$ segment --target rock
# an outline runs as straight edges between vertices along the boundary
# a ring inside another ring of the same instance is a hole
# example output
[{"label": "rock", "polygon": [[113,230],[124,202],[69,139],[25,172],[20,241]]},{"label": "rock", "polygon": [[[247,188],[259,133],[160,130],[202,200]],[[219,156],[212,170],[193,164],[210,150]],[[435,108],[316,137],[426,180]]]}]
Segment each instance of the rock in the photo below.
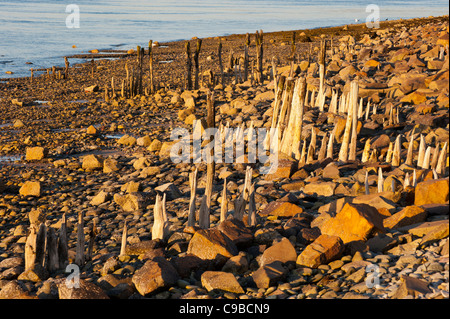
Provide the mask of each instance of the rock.
[{"label": "rock", "polygon": [[161,168],[157,166],[148,166],[150,167],[146,167],[141,170],[140,173],[139,177],[146,178],[149,176],[153,176],[157,175],[161,173]]},{"label": "rock", "polygon": [[19,194],[23,196],[31,196],[40,197],[41,195],[41,183],[37,181],[26,181],[21,187],[19,191]]},{"label": "rock", "polygon": [[374,207],[364,204],[351,204],[347,203],[341,211],[334,217],[329,219],[323,223],[320,228],[322,234],[326,234],[330,235],[339,236],[345,244],[354,241],[366,241],[374,231],[379,231],[384,232],[385,230],[383,226],[383,219],[379,212]]},{"label": "rock", "polygon": [[121,207],[124,211],[129,212],[133,212],[144,208],[149,204],[147,196],[141,193],[137,192],[136,193],[132,193],[124,195],[116,194],[114,194],[114,202]]},{"label": "rock", "polygon": [[161,148],[160,146],[159,156],[163,158],[166,157],[170,157],[170,155],[172,147],[173,146],[175,145],[176,141],[172,141],[170,142],[166,142],[162,143]]},{"label": "rock", "polygon": [[222,291],[234,293],[243,295],[244,291],[241,286],[238,282],[233,274],[227,272],[217,271],[205,271],[201,276],[201,282],[203,287],[207,289],[208,292],[214,290],[214,289]]},{"label": "rock", "polygon": [[15,280],[10,280],[5,283],[0,290],[0,299],[36,299],[36,297],[31,295],[30,294],[22,282]]},{"label": "rock", "polygon": [[182,197],[183,195],[175,185],[174,183],[166,183],[155,188],[155,191],[162,193],[165,193],[167,197],[167,200],[173,200]]},{"label": "rock", "polygon": [[337,236],[322,234],[312,243],[306,247],[303,251],[298,257],[296,263],[299,266],[305,266],[311,268],[316,268],[322,264],[326,264],[339,258],[342,254],[344,250],[344,244],[342,240]]},{"label": "rock", "polygon": [[162,288],[173,286],[178,282],[179,276],[175,269],[165,258],[161,257],[156,257],[155,259],[149,260],[139,269],[135,273],[132,278],[132,282],[133,282],[138,292],[143,296],[145,296]]},{"label": "rock", "polygon": [[294,204],[289,202],[274,201],[270,203],[262,210],[259,213],[260,216],[274,216],[284,218],[289,218],[294,216],[303,212],[302,208]]},{"label": "rock", "polygon": [[97,134],[97,130],[94,126],[90,125],[86,130],[86,133],[90,135],[94,135]]},{"label": "rock", "polygon": [[334,195],[334,191],[336,187],[336,183],[332,182],[323,182],[317,181],[319,182],[314,182],[306,184],[303,190],[304,193],[309,195],[329,197]]},{"label": "rock", "polygon": [[328,164],[327,165],[323,170],[322,173],[322,177],[325,179],[336,179],[340,178],[340,172],[336,163],[332,162]]},{"label": "rock", "polygon": [[244,248],[252,244],[253,239],[253,235],[251,230],[245,226],[244,222],[241,221],[235,218],[229,218],[217,225],[217,229],[221,232],[227,237],[238,247]]},{"label": "rock", "polygon": [[177,271],[181,278],[185,278],[190,277],[191,273],[193,272],[206,270],[208,266],[208,262],[207,262],[196,256],[191,254],[186,254],[182,256],[176,256],[170,259],[170,261]]},{"label": "rock", "polygon": [[379,234],[369,239],[366,243],[369,248],[370,251],[383,253],[395,246],[398,242],[393,238],[384,234]]},{"label": "rock", "polygon": [[132,146],[136,144],[137,142],[136,138],[127,134],[125,134],[119,139],[117,141],[118,144],[128,146]]},{"label": "rock", "polygon": [[417,206],[428,204],[444,204],[449,201],[449,178],[442,178],[435,180],[430,180],[418,183],[415,189],[415,199],[414,204]]},{"label": "rock", "polygon": [[102,169],[103,167],[103,162],[104,160],[102,156],[94,155],[88,155],[83,157],[82,166],[83,169],[86,170],[91,170]]},{"label": "rock", "polygon": [[21,257],[8,257],[10,258],[6,258],[1,261],[0,262],[0,269],[6,269],[24,265],[24,259]]},{"label": "rock", "polygon": [[144,157],[139,157],[133,164],[133,168],[137,170],[142,169],[151,165],[151,161],[148,158]]},{"label": "rock", "polygon": [[115,172],[121,169],[121,166],[118,161],[112,158],[108,157],[103,162],[103,171],[104,173],[108,173]]},{"label": "rock", "polygon": [[245,274],[248,270],[248,260],[245,253],[240,253],[236,256],[234,256],[227,260],[227,261],[223,267],[222,266],[222,271],[240,274]]},{"label": "rock", "polygon": [[[18,119],[16,120],[14,120],[13,125],[14,128],[23,128],[25,125],[22,120]],[[19,102],[22,103],[24,102]]]},{"label": "rock", "polygon": [[102,190],[95,196],[91,199],[90,204],[94,206],[97,206],[102,204],[109,200],[110,196],[109,193],[105,192]]},{"label": "rock", "polygon": [[159,247],[159,241],[155,240],[144,240],[146,241],[142,241],[135,243],[128,244],[125,251],[126,255],[142,255],[146,254],[153,253],[154,256],[163,256],[160,254]]},{"label": "rock", "polygon": [[366,195],[361,195],[356,197],[351,200],[351,203],[358,204],[366,204],[373,207],[377,209],[377,210],[384,209],[388,210],[390,213],[394,213],[396,210],[396,205],[394,201],[394,193],[390,192],[383,192],[379,193]]},{"label": "rock", "polygon": [[425,221],[427,217],[427,213],[423,208],[416,206],[408,206],[393,215],[383,220],[383,224],[386,229],[396,229],[400,227],[406,226]]},{"label": "rock", "polygon": [[201,229],[195,233],[191,240],[190,240],[187,252],[196,256],[204,260],[211,261],[217,264],[223,264],[229,258],[238,254],[238,250],[232,240],[225,235],[218,229]]},{"label": "rock", "polygon": [[427,282],[421,279],[403,275],[401,279],[402,283],[401,284],[395,293],[391,298],[398,299],[402,299],[410,295],[411,295],[415,298],[419,297],[418,296],[433,292],[429,288]]},{"label": "rock", "polygon": [[257,94],[254,99],[256,101],[261,101],[274,100],[275,97],[273,91],[271,90],[265,92]]},{"label": "rock", "polygon": [[162,146],[162,142],[157,139],[154,139],[148,147],[147,150],[149,150],[151,152],[160,151]]},{"label": "rock", "polygon": [[270,264],[259,268],[252,274],[252,278],[253,282],[258,288],[262,288],[266,289],[276,284],[280,280],[281,280],[285,277],[287,273],[287,269],[281,265],[282,264],[278,262],[274,262]]},{"label": "rock", "polygon": [[26,150],[26,158],[25,156],[26,161],[37,161],[41,160],[45,158],[47,154],[47,150],[43,147],[27,147]]},{"label": "rock", "polygon": [[100,287],[93,283],[83,279],[79,279],[79,287],[71,287],[66,284],[66,279],[62,279],[56,283],[58,288],[59,299],[110,299],[107,295]]},{"label": "rock", "polygon": [[295,264],[297,258],[297,254],[294,247],[291,243],[287,238],[284,238],[279,242],[266,249],[262,255],[259,263],[261,267],[265,265],[271,264],[273,262],[281,262],[283,265],[290,262]]},{"label": "rock", "polygon": [[296,169],[297,165],[296,161],[283,154],[279,153],[278,156],[278,162],[276,167],[271,169],[265,176],[266,181],[267,180],[274,180],[278,179],[289,178]]},{"label": "rock", "polygon": [[445,238],[449,236],[449,220],[440,220],[438,221],[427,222],[415,224],[401,229],[403,231],[407,231],[408,233],[418,237],[422,237],[421,243],[422,245],[439,240]]},{"label": "rock", "polygon": [[[303,189],[305,185],[305,182],[301,180],[297,180],[295,181],[281,185],[282,189],[288,192],[295,191],[293,192],[299,191]],[[296,173],[290,177],[293,178]],[[298,171],[297,173],[299,173]]]},{"label": "rock", "polygon": [[99,89],[98,85],[91,85],[93,86],[86,87],[84,88],[84,92],[88,93],[89,92],[97,92]]},{"label": "rock", "polygon": [[146,135],[148,136],[144,136],[137,139],[136,142],[137,145],[145,147],[149,147],[151,145],[152,141],[150,137],[150,136]]}]

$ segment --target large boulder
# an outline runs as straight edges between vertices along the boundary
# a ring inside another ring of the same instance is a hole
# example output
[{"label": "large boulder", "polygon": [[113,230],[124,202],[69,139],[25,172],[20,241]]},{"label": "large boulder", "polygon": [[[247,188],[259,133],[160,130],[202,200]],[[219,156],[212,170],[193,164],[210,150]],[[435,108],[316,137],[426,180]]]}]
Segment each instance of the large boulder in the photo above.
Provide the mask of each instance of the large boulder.
[{"label": "large boulder", "polygon": [[365,204],[353,204],[347,203],[343,208],[336,216],[329,219],[320,226],[321,232],[323,234],[339,236],[345,244],[354,241],[366,241],[374,231],[385,231],[383,224],[383,218],[376,208]]},{"label": "large boulder", "polygon": [[383,224],[386,229],[392,229],[410,225],[417,223],[422,222],[427,218],[427,214],[425,210],[421,207],[417,206],[407,206],[407,207],[385,219],[384,218]]},{"label": "large boulder", "polygon": [[40,197],[41,195],[41,186],[40,182],[36,181],[26,181],[21,187],[19,190],[19,194],[23,196],[31,196]]},{"label": "large boulder", "polygon": [[295,248],[287,238],[283,238],[281,241],[273,245],[265,250],[262,255],[260,261],[260,267],[275,262],[280,262],[284,264],[291,262],[291,263],[295,263],[297,259],[297,254]]},{"label": "large boulder", "polygon": [[414,204],[417,206],[428,204],[444,204],[449,201],[449,178],[441,178],[443,179],[430,180],[418,183],[415,189],[415,200]]},{"label": "large boulder", "polygon": [[42,160],[47,154],[47,150],[43,147],[27,147],[26,150],[26,158],[25,156],[26,161],[35,161]]}]

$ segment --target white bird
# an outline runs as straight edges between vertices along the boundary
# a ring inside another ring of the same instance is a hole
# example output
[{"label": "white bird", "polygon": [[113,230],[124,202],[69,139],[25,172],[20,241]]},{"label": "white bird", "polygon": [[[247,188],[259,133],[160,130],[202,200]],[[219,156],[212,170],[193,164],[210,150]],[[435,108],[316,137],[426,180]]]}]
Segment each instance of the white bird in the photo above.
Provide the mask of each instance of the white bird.
[{"label": "white bird", "polygon": [[358,21],[360,20],[355,18],[355,22],[360,22]]}]

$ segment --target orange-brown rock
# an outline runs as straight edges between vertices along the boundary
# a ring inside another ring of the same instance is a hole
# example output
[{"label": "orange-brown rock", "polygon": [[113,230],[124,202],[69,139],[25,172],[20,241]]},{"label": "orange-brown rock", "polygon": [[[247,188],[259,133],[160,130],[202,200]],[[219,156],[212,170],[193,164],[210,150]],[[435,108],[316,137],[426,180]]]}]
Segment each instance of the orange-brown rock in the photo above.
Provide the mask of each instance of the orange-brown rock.
[{"label": "orange-brown rock", "polygon": [[417,184],[415,191],[415,200],[414,205],[419,206],[426,204],[445,204],[449,199],[449,178],[441,178],[443,179],[432,180],[428,180]]},{"label": "orange-brown rock", "polygon": [[285,218],[289,218],[294,216],[303,212],[302,208],[292,203],[288,202],[275,201],[270,203],[269,203],[266,208],[259,212],[260,217],[261,216],[273,216]]},{"label": "orange-brown rock", "polygon": [[205,271],[201,276],[201,282],[204,288],[205,288],[209,291],[215,290],[214,289],[232,293],[243,294],[244,291],[233,274],[231,273],[219,271]]},{"label": "orange-brown rock", "polygon": [[196,232],[190,241],[187,252],[192,254],[204,260],[223,262],[228,258],[237,255],[238,251],[235,245],[230,238],[229,238],[220,231],[216,229],[203,229]]},{"label": "orange-brown rock", "polygon": [[296,261],[297,265],[304,266],[312,268],[316,268],[322,264],[326,264],[336,259],[340,258],[344,250],[344,244],[342,240],[337,236],[322,234],[312,243],[306,247],[306,248],[298,257]]},{"label": "orange-brown rock", "polygon": [[266,249],[261,257],[260,262],[260,266],[271,264],[273,262],[278,261],[284,264],[290,262],[295,263],[297,258],[297,254],[294,247],[291,243],[287,238],[284,238],[279,242]]},{"label": "orange-brown rock", "polygon": [[280,153],[278,156],[277,163],[278,161],[277,166],[273,168],[265,175],[265,179],[268,180],[274,180],[288,178],[293,174],[296,169],[297,165],[297,162],[293,159],[287,156]]},{"label": "orange-brown rock", "polygon": [[383,224],[385,228],[389,229],[393,229],[414,224],[425,221],[427,214],[425,210],[421,207],[417,206],[407,206],[400,211],[385,219],[384,218]]},{"label": "orange-brown rock", "polygon": [[367,240],[374,231],[384,231],[383,222],[383,218],[376,208],[365,204],[353,204],[347,203],[343,208],[336,216],[325,221],[320,227],[322,234],[326,234],[330,235],[339,236],[345,244],[354,241]]},{"label": "orange-brown rock", "polygon": [[26,150],[26,161],[42,160],[46,155],[47,154],[47,150],[43,147],[27,147]]}]

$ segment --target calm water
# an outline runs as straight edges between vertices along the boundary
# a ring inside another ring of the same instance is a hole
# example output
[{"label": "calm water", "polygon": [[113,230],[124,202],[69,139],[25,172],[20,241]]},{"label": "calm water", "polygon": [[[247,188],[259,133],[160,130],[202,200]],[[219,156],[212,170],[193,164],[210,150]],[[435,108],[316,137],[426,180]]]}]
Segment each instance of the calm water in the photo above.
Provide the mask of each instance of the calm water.
[{"label": "calm water", "polygon": [[[84,52],[93,49],[126,49],[147,45],[149,39],[162,42],[183,39],[251,32],[262,29],[266,32],[341,25],[355,23],[355,18],[363,22],[368,14],[365,10],[368,4],[377,4],[380,9],[380,20],[448,15],[449,0],[399,0],[395,1],[361,0],[318,0],[314,1],[296,0],[195,0],[188,1],[174,0],[129,1],[109,0],[37,1],[33,0],[9,1],[0,0],[0,78],[5,77],[30,76],[29,67],[40,68],[64,65],[62,56]],[[80,28],[66,28],[66,18],[71,14],[66,12],[66,6],[69,2],[77,4],[80,11]],[[13,75],[4,74],[12,70]]]}]

